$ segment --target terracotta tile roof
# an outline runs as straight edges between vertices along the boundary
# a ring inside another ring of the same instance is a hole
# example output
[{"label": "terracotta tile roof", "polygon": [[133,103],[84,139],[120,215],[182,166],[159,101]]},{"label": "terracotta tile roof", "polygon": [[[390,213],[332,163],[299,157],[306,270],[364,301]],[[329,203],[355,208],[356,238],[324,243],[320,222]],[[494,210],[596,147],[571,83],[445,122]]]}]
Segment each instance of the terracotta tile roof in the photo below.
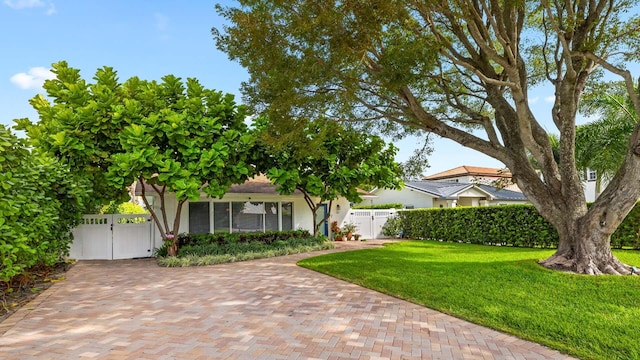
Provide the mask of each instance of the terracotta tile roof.
[{"label": "terracotta tile roof", "polygon": [[436,180],[445,179],[462,176],[481,176],[485,177],[506,178],[511,178],[512,176],[508,169],[504,169],[481,167],[465,165],[458,167],[428,176],[423,178],[423,180]]}]

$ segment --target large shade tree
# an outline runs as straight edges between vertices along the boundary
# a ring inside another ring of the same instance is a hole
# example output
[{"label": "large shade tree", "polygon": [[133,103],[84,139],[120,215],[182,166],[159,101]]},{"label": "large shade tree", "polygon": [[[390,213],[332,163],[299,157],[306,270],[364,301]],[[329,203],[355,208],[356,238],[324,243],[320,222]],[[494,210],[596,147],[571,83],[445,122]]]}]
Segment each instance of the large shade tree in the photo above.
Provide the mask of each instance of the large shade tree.
[{"label": "large shade tree", "polygon": [[[126,190],[133,182],[138,181],[145,195],[146,186],[153,188],[159,197],[161,218],[146,196],[142,197],[163,239],[171,242],[168,253],[173,256],[177,251],[177,237],[180,227],[181,210],[188,200],[197,201],[202,192],[211,197],[222,197],[232,184],[241,183],[254,174],[254,139],[245,122],[245,106],[236,106],[232,95],[204,88],[196,79],[189,79],[185,82],[172,75],[164,76],[160,82],[142,80],[134,76],[123,83],[118,82],[117,74],[112,68],[104,67],[96,72],[94,84],[89,84],[79,76],[79,71],[62,62],[54,65],[55,78],[44,83],[52,103],[40,95],[31,101],[41,119],[36,125],[22,119],[21,125],[37,144],[71,166],[78,173],[89,173],[92,180],[99,182],[93,186],[103,200],[113,198],[113,194]],[[174,193],[177,204],[169,208],[166,197]]]},{"label": "large shade tree", "polygon": [[314,236],[318,235],[319,226],[330,218],[332,201],[342,196],[351,202],[361,202],[359,187],[375,187],[396,189],[402,186],[400,165],[394,159],[397,149],[391,144],[387,144],[379,136],[373,136],[325,119],[319,119],[312,121],[308,119],[288,119],[288,126],[270,127],[265,118],[260,118],[255,123],[258,132],[263,155],[258,166],[276,186],[278,193],[290,195],[296,190],[301,192],[313,216],[317,220],[317,212],[323,204],[328,202],[329,210],[320,221],[315,221]]},{"label": "large shade tree", "polygon": [[[638,16],[626,12],[635,2],[610,0],[544,1],[500,1],[478,0],[428,1],[386,0],[322,1],[239,0],[239,8],[217,8],[231,23],[226,28],[213,30],[217,46],[248,69],[251,78],[243,87],[247,102],[257,110],[284,112],[310,118],[324,117],[348,121],[358,120],[384,129],[391,122],[406,127],[423,129],[500,160],[510,169],[518,185],[543,216],[558,230],[560,240],[556,254],[540,263],[548,267],[590,274],[630,274],[630,267],[617,260],[610,251],[610,237],[640,196],[640,138],[637,119],[619,170],[593,206],[587,207],[575,160],[576,116],[584,88],[605,72],[621,78],[636,110],[640,109],[640,100],[634,90],[633,78],[625,63],[638,60],[640,41]],[[532,112],[529,95],[531,88],[539,85],[549,86],[556,94],[548,125],[543,124]],[[555,159],[546,129],[554,125],[559,135],[559,162]],[[528,158],[529,153],[535,159],[543,176],[539,175]]]}]

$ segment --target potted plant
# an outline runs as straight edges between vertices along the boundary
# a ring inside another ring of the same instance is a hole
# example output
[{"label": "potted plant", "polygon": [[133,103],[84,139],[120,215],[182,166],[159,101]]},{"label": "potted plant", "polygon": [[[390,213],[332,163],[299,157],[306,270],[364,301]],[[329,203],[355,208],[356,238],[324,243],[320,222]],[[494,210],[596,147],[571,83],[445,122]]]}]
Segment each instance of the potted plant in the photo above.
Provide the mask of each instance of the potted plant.
[{"label": "potted plant", "polygon": [[345,225],[344,223],[342,230],[345,234],[345,240],[347,241],[351,240],[353,233],[357,230],[357,226],[355,224],[351,223],[346,223]]},{"label": "potted plant", "polygon": [[333,221],[331,224],[331,231],[334,237],[334,240],[337,241],[342,241],[343,239],[343,234],[341,230],[338,226],[338,222],[337,221]]},{"label": "potted plant", "polygon": [[[352,235],[354,236],[354,240],[356,241],[359,241],[361,236],[362,235],[355,233],[357,234]],[[362,241],[365,241],[363,238]]]}]

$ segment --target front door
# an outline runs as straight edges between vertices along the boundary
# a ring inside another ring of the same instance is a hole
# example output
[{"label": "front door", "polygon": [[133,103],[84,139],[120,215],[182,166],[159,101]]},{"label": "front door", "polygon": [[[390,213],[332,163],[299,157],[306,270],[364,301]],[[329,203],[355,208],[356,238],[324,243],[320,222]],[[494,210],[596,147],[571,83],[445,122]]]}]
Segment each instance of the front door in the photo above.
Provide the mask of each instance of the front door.
[{"label": "front door", "polygon": [[[320,205],[316,213],[316,224],[320,223],[327,215],[328,213],[328,208],[327,204],[320,204]],[[323,236],[328,236],[328,219],[320,226],[318,235]]]}]

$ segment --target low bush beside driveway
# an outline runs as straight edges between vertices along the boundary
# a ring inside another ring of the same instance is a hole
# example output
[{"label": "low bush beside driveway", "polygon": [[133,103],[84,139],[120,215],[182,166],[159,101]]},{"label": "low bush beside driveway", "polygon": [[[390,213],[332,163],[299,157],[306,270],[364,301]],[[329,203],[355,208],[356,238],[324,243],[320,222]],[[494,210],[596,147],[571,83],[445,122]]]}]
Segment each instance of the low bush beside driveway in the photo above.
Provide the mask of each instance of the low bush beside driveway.
[{"label": "low bush beside driveway", "polygon": [[250,233],[180,234],[179,239],[180,248],[176,257],[166,257],[166,246],[157,251],[157,260],[159,265],[172,267],[181,266],[191,266],[208,265],[264,258],[301,253],[310,251],[330,249],[335,246],[325,237],[316,238],[310,235],[308,231],[284,231],[280,232]]}]

